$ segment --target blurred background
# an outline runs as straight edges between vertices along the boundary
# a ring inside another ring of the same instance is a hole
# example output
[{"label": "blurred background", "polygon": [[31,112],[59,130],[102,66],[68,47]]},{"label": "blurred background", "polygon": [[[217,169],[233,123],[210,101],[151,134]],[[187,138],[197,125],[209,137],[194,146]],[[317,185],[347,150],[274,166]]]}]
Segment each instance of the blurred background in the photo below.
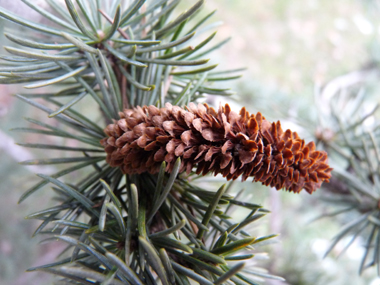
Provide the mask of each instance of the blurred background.
[{"label": "blurred background", "polygon": [[[229,42],[213,54],[212,62],[219,63],[219,70],[246,67],[242,78],[222,84],[231,87],[237,94],[227,99],[236,109],[244,105],[250,113],[259,111],[271,121],[280,119],[284,129],[291,128],[308,141],[317,135],[315,125],[307,126],[316,116],[317,108],[323,108],[323,98],[317,95],[328,96],[337,89],[356,87],[368,91],[368,104],[373,105],[379,101],[378,64],[380,57],[379,37],[380,31],[379,2],[375,0],[285,0],[279,1],[207,0],[205,13],[218,9],[212,20],[219,25],[216,42],[231,38]],[[337,257],[344,246],[339,244],[327,257],[323,257],[333,237],[342,226],[342,219],[328,218],[314,221],[320,214],[328,211],[329,206],[322,199],[324,188],[311,196],[305,192],[298,195],[265,188],[247,181],[234,186],[249,189],[246,199],[263,205],[272,212],[261,223],[264,234],[280,233],[276,243],[261,250],[268,252],[269,259],[264,262],[271,273],[287,278],[286,282],[267,280],[264,284],[314,285],[331,284],[380,285],[380,280],[375,269],[369,268],[359,278],[358,269],[363,252],[362,239],[357,239],[344,255]],[[38,157],[39,153],[16,146],[14,142],[29,142],[35,140],[31,135],[11,132],[11,128],[25,126],[24,117],[42,117],[46,116],[11,97],[22,88],[3,86],[1,87],[0,106],[0,181],[0,284],[14,285],[33,284],[51,284],[52,276],[41,273],[24,273],[27,268],[53,261],[61,249],[53,243],[39,244],[40,240],[31,237],[39,222],[32,220],[24,220],[25,216],[40,209],[48,204],[51,197],[47,187],[18,206],[17,201],[24,190],[38,181],[33,173],[54,173],[55,167],[22,167],[17,162]],[[19,0],[12,1],[0,0],[0,6],[38,22],[38,16]],[[212,98],[212,103],[216,106],[226,98]],[[1,19],[0,25],[2,33],[7,23]],[[7,43],[1,35],[1,43]],[[183,7],[189,6],[184,0]]]}]

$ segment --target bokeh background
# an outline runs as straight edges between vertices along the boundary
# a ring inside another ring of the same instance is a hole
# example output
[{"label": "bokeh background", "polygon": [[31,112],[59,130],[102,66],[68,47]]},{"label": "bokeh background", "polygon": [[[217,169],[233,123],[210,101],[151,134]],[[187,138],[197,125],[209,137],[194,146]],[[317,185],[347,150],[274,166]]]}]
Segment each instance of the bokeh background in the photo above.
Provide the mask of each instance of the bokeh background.
[{"label": "bokeh background", "polygon": [[[222,84],[237,92],[228,101],[237,108],[244,105],[251,112],[261,111],[270,120],[281,119],[283,127],[302,131],[294,118],[315,112],[316,91],[333,83],[358,84],[376,90],[379,77],[376,67],[380,58],[380,16],[379,2],[375,0],[281,0],[253,1],[237,0],[207,0],[205,11],[218,10],[212,20],[219,25],[216,42],[231,37],[229,42],[213,54],[212,61],[218,63],[221,70],[245,67],[242,78]],[[287,282],[267,280],[265,284],[317,285],[330,284],[380,285],[380,279],[376,277],[376,269],[367,269],[360,278],[357,273],[363,249],[359,238],[344,255],[338,257],[340,249],[345,246],[339,244],[329,256],[322,258],[331,240],[341,227],[341,220],[330,218],[312,221],[327,209],[317,193],[311,196],[305,192],[297,195],[260,187],[245,181],[236,187],[253,188],[245,198],[255,203],[260,203],[272,211],[261,224],[265,233],[280,233],[276,243],[261,250],[268,252],[268,260],[263,261],[271,273],[285,277]],[[23,219],[26,215],[36,211],[48,204],[51,196],[47,187],[18,206],[17,201],[23,191],[37,181],[34,173],[55,173],[55,167],[22,167],[17,162],[36,157],[41,154],[15,145],[15,142],[36,141],[29,135],[12,132],[11,128],[25,126],[24,117],[45,117],[14,98],[10,95],[20,91],[22,87],[1,85],[0,108],[0,285],[51,284],[52,276],[41,273],[24,273],[27,268],[53,261],[62,248],[53,243],[40,243],[40,238],[31,238],[39,222]],[[0,6],[38,22],[38,16],[19,0],[0,0]],[[209,101],[216,106],[226,98],[213,98]],[[2,33],[8,24],[1,19],[0,28]],[[373,72],[369,76],[363,75],[362,70]],[[0,36],[2,44],[8,44],[4,37]],[[370,100],[379,101],[379,94]],[[182,8],[190,4],[183,1]],[[352,78],[359,72],[360,76]]]}]

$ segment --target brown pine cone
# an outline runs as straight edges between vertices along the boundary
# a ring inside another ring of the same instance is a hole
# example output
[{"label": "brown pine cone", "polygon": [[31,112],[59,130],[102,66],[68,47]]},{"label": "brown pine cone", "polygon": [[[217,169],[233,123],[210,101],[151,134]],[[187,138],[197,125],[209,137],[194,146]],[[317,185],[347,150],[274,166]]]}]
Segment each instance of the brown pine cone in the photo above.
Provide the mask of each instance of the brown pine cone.
[{"label": "brown pine cone", "polygon": [[296,133],[289,130],[283,131],[279,122],[270,124],[260,113],[250,115],[243,107],[239,114],[232,112],[228,104],[219,107],[218,113],[206,104],[198,104],[190,103],[186,109],[167,103],[164,108],[159,109],[154,106],[137,107],[133,109],[127,109],[119,113],[121,119],[105,127],[105,132],[108,137],[101,140],[107,154],[107,162],[113,167],[120,167],[123,173],[131,174],[144,172],[157,173],[163,161],[167,163],[166,172],[171,171],[178,156],[182,162],[180,171],[189,173],[196,166],[196,173],[204,175],[209,172],[220,173],[229,180],[236,179],[241,175],[243,181],[252,176],[254,180],[278,189],[282,188],[298,193],[304,188],[307,192],[311,193],[321,186],[322,182],[329,182],[331,169],[327,163],[327,154],[323,151],[316,151],[314,141],[307,144]]}]

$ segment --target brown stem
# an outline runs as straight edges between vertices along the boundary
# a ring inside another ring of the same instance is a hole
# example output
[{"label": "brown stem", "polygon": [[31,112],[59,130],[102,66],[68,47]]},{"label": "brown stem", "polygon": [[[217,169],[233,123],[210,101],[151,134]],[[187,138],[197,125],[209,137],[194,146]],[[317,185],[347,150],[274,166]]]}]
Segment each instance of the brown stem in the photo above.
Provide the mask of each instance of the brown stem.
[{"label": "brown stem", "polygon": [[[112,24],[113,24],[113,19],[109,16],[103,11],[100,9],[97,10],[104,16],[106,20]],[[118,32],[126,39],[129,39],[129,37],[121,28],[117,28]]]}]

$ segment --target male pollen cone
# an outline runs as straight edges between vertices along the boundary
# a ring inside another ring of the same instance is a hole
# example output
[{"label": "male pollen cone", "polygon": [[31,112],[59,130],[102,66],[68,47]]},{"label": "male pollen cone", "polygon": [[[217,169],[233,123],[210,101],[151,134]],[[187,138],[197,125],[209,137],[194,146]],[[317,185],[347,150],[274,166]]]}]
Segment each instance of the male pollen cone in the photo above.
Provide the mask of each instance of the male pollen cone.
[{"label": "male pollen cone", "polygon": [[322,182],[328,182],[331,175],[332,170],[327,163],[327,152],[315,150],[314,141],[306,144],[304,140],[300,139],[297,133],[289,130],[283,131],[279,121],[271,123],[264,118],[260,113],[250,115],[245,108],[241,109],[239,114],[230,110],[230,105],[220,106],[218,112],[206,104],[197,104],[191,103],[185,109],[167,103],[164,108],[158,108],[154,106],[138,106],[133,109],[127,109],[119,113],[120,119],[109,125],[104,129],[107,137],[101,140],[107,154],[107,162],[113,167],[120,167],[123,173],[131,174],[147,172],[154,174],[158,172],[163,161],[167,163],[166,172],[172,171],[176,158],[180,157],[182,162],[180,171],[190,173],[195,166],[197,174],[205,175],[209,172],[216,174],[220,173],[229,180],[236,179],[241,175],[244,182],[249,176],[265,185],[298,193],[304,188],[307,192],[311,193],[321,186]]}]

